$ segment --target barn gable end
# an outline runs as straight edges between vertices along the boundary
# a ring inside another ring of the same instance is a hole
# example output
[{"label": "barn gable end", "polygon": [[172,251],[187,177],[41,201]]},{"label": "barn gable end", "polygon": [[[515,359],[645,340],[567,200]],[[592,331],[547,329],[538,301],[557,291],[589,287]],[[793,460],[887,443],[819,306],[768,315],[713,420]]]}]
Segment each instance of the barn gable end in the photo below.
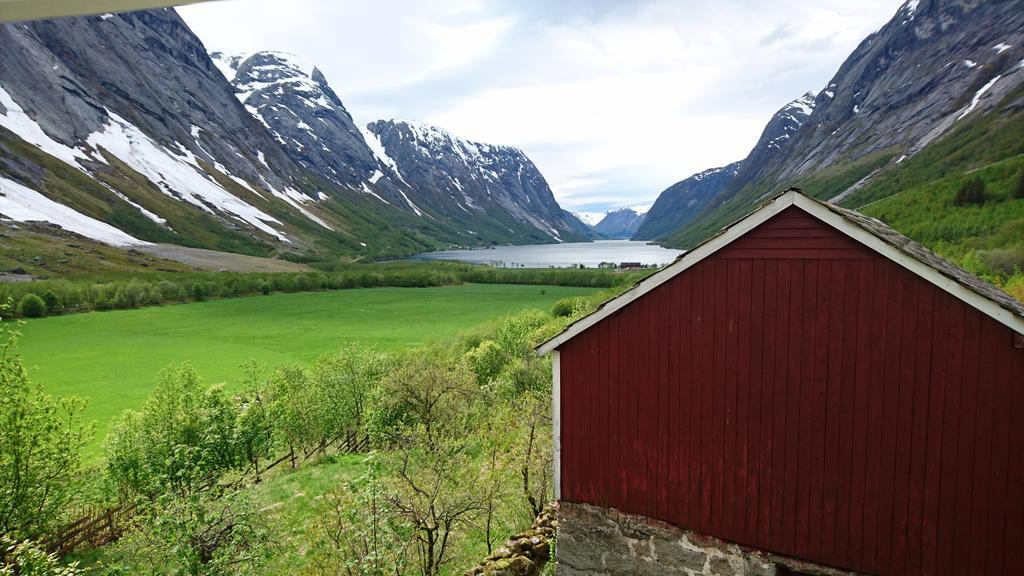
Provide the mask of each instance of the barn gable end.
[{"label": "barn gable end", "polygon": [[[689,532],[760,552],[836,568],[880,575],[995,573],[1011,572],[1024,539],[1024,352],[1014,346],[1014,334],[1024,330],[1013,301],[999,301],[952,270],[939,270],[891,238],[884,239],[848,214],[790,191],[541,347],[555,350],[556,488],[567,507],[583,505],[661,521]],[[558,554],[579,554],[580,536],[568,533]]]}]

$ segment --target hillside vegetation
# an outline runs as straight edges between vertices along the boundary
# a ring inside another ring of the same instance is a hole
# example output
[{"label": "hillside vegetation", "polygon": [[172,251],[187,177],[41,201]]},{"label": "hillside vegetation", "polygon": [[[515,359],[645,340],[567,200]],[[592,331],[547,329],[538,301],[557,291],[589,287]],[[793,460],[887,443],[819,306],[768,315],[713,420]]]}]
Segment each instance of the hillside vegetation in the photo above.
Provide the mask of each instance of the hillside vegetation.
[{"label": "hillside vegetation", "polygon": [[[393,351],[354,343],[305,363],[265,368],[250,363],[229,395],[222,386],[209,386],[193,364],[174,362],[161,371],[149,397],[138,409],[124,412],[105,439],[105,468],[77,480],[77,452],[89,441],[79,402],[67,401],[62,406],[30,382],[6,330],[0,360],[0,380],[8,396],[0,417],[15,420],[28,433],[0,446],[0,459],[8,461],[43,437],[52,438],[52,447],[23,470],[41,481],[28,487],[0,474],[4,497],[14,496],[4,535],[26,552],[2,558],[4,568],[22,572],[36,556],[32,549],[83,504],[132,506],[127,532],[113,545],[78,556],[91,574],[286,574],[303,573],[452,575],[462,573],[515,532],[526,528],[551,496],[550,359],[536,356],[532,348],[591,310],[607,293],[558,302],[558,315],[535,309],[520,311],[439,343]],[[339,437],[367,435],[371,451],[361,456],[329,456],[317,460]],[[259,471],[281,454],[284,463],[265,475]],[[61,562],[53,557],[37,561],[56,571]],[[82,569],[72,564],[59,568],[62,574],[77,574]],[[46,415],[62,413],[53,425],[44,425]],[[60,464],[59,474],[47,475],[48,467]]]}]

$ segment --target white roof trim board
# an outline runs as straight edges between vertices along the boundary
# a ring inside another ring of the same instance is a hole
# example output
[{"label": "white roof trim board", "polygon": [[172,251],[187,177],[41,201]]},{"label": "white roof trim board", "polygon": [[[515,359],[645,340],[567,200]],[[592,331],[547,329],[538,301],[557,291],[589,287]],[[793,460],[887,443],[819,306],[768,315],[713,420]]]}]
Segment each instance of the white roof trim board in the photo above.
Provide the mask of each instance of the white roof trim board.
[{"label": "white roof trim board", "polygon": [[631,289],[601,305],[595,312],[575,322],[558,335],[537,347],[537,353],[543,355],[555,350],[576,336],[724,247],[790,206],[795,206],[889,259],[1020,334],[1024,334],[1024,306],[999,290],[940,258],[921,246],[900,235],[880,221],[808,197],[796,189],[790,189],[768,201],[749,215],[678,258],[675,262],[640,282]]}]

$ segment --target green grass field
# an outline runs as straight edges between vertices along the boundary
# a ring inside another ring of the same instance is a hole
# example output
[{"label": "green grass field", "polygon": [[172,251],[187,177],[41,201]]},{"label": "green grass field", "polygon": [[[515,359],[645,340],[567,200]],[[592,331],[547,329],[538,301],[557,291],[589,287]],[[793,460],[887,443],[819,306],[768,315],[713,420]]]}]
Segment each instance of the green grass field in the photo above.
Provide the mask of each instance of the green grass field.
[{"label": "green grass field", "polygon": [[284,364],[303,364],[348,342],[368,343],[387,350],[409,347],[454,334],[526,306],[547,309],[560,298],[590,293],[593,289],[549,286],[468,284],[449,287],[415,288],[378,288],[260,296],[130,310],[88,313],[29,320],[21,329],[20,351],[34,382],[41,382],[49,393],[88,398],[85,420],[96,421],[96,434],[83,455],[86,464],[97,462],[110,421],[124,410],[142,405],[156,381],[159,371],[172,362],[190,361],[206,383],[235,386],[243,373],[242,365],[254,359],[265,369]]}]

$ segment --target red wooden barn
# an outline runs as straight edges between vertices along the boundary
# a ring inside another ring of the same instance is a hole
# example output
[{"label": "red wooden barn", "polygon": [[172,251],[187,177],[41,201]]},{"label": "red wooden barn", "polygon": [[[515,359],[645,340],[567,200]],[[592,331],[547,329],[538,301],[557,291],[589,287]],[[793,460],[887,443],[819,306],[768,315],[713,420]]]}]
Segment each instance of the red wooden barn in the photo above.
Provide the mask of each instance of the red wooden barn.
[{"label": "red wooden barn", "polygon": [[[540,346],[539,353],[554,351],[555,483],[563,514],[557,558],[568,574],[657,573],[670,573],[750,573],[803,571],[804,565],[879,575],[1023,574],[1024,523],[1024,305],[874,220],[789,190]],[[629,541],[637,516],[654,520],[650,546],[600,540],[611,534]],[[656,547],[675,528],[690,556]]]}]

